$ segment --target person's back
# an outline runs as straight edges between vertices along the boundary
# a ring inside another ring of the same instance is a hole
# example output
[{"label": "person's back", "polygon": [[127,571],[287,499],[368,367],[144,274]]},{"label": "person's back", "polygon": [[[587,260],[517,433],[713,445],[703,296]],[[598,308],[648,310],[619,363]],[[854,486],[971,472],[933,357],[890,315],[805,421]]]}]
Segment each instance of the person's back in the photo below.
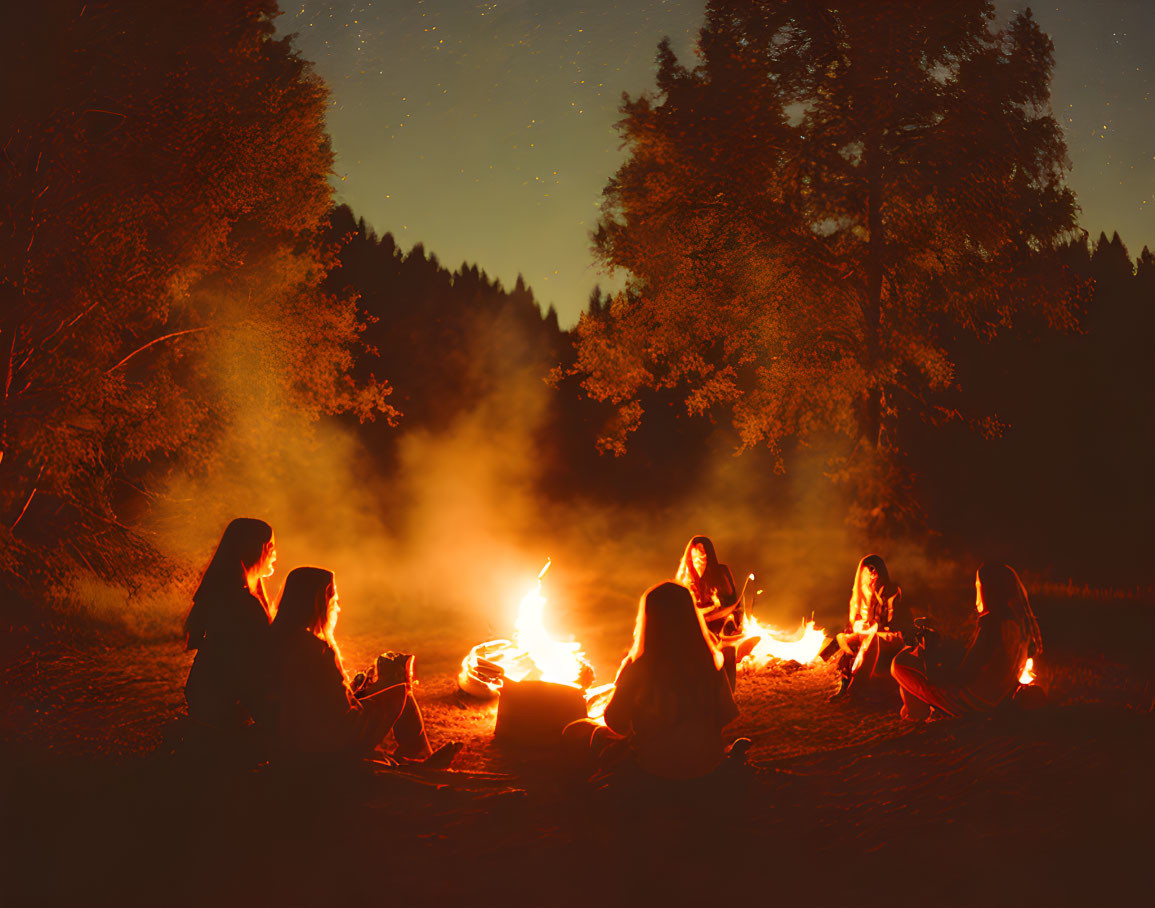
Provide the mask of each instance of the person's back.
[{"label": "person's back", "polygon": [[628,663],[619,674],[614,697],[606,711],[605,720],[611,729],[628,737],[639,767],[656,776],[669,779],[690,779],[706,775],[719,765],[725,752],[721,729],[738,715],[724,671],[716,670],[702,676],[694,689],[680,691],[667,686],[649,671],[644,654],[639,661]]},{"label": "person's back", "polygon": [[228,726],[242,724],[250,714],[259,720],[263,708],[269,626],[268,615],[260,601],[243,586],[204,591],[198,599],[197,622],[189,630],[189,646],[197,651],[186,685],[186,694],[190,715],[195,720],[213,725]]},{"label": "person's back", "polygon": [[271,676],[278,743],[291,750],[306,753],[338,752],[349,747],[353,731],[349,712],[355,708],[334,652],[327,642],[305,629],[276,630],[272,635]]},{"label": "person's back", "polygon": [[986,709],[996,707],[1014,692],[1027,657],[1028,641],[1018,621],[1010,614],[984,613],[979,617],[976,635],[960,666],[957,679],[964,697],[974,702],[975,708]]}]

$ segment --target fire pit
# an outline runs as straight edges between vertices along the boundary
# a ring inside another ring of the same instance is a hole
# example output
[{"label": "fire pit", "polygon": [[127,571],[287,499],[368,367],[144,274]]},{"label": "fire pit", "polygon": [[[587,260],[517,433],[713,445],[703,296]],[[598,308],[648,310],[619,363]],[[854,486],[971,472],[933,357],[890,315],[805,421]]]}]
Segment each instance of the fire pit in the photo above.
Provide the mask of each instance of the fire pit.
[{"label": "fire pit", "polygon": [[557,684],[583,690],[593,683],[596,674],[578,643],[555,640],[544,627],[543,612],[546,600],[541,591],[541,581],[551,565],[548,559],[537,578],[535,586],[528,591],[520,604],[513,640],[497,639],[474,646],[464,659],[458,677],[459,688],[465,693],[480,699],[492,699],[498,696],[507,682],[538,681]]}]

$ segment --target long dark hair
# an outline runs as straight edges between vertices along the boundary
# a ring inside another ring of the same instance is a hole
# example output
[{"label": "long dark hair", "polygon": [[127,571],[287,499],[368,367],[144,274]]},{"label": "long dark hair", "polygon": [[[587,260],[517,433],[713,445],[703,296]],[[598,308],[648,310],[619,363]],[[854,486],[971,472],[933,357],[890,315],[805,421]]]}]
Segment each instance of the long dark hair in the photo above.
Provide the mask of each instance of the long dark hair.
[{"label": "long dark hair", "polygon": [[[882,557],[876,554],[869,554],[861,559],[856,570],[849,603],[849,612],[851,624],[860,616],[868,625],[878,621],[886,606],[886,600],[894,595],[896,588],[892,582],[886,565]],[[869,569],[873,569],[878,575],[873,597],[864,597],[861,591],[862,574]]]},{"label": "long dark hair", "polygon": [[722,667],[722,655],[711,642],[700,611],[696,608],[688,590],[678,583],[666,581],[652,587],[641,597],[632,645],[622,667],[635,662],[644,672],[643,697],[660,711],[675,717],[681,704],[714,696],[715,675]]},{"label": "long dark hair", "polygon": [[1028,650],[1030,655],[1036,656],[1042,653],[1043,645],[1037,620],[1031,608],[1025,587],[1013,568],[1006,564],[994,564],[986,563],[979,568],[976,576],[981,586],[984,610],[994,615],[1015,620],[1028,641]]},{"label": "long dark hair", "polygon": [[[723,589],[726,584],[726,578],[720,566],[712,540],[705,535],[695,535],[688,542],[674,579],[691,592],[695,604],[702,609],[711,605],[711,595],[714,591]],[[701,575],[696,572],[693,565],[692,551],[699,544],[703,549],[706,556],[706,565]]]},{"label": "long dark hair", "polygon": [[[273,538],[273,528],[266,522],[256,518],[243,517],[232,520],[227,526],[193,596],[193,604],[185,623],[189,649],[196,648],[204,638],[213,605],[221,595],[247,586],[246,574],[248,569],[259,562],[265,546]],[[256,584],[256,595],[268,615],[270,607],[263,579],[259,578]]]},{"label": "long dark hair", "polygon": [[316,567],[297,567],[288,574],[278,604],[276,617],[272,627],[279,632],[294,630],[306,630],[318,637],[322,637],[326,626],[328,605],[335,578],[331,571]]},{"label": "long dark hair", "polygon": [[338,665],[343,670],[337,645],[327,626],[328,606],[335,583],[334,573],[326,569],[306,566],[293,569],[288,575],[278,603],[277,613],[272,625],[274,634],[280,635],[303,630],[327,642],[334,653]]}]

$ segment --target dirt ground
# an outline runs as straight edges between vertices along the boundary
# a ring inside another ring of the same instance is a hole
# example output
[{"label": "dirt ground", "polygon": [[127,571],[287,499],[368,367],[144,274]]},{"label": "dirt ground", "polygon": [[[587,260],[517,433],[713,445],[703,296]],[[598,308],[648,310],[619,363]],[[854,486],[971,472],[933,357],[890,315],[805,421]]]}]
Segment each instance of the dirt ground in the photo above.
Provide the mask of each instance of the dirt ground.
[{"label": "dirt ground", "polygon": [[[450,653],[434,660],[417,691],[432,740],[467,743],[452,772],[402,771],[365,764],[323,772],[196,761],[171,753],[165,737],[183,708],[182,686],[191,657],[173,643],[47,644],[8,640],[0,680],[3,775],[3,885],[5,905],[698,905],[733,899],[802,900],[811,905],[1093,905],[1150,900],[1155,741],[1150,664],[1123,664],[1090,649],[1081,655],[1060,644],[1038,678],[1052,693],[1047,707],[1034,712],[912,725],[898,719],[897,693],[882,686],[863,704],[827,703],[835,681],[829,667],[782,664],[740,673],[736,698],[742,711],[731,732],[753,738],[749,767],[682,785],[621,781],[600,788],[554,754],[498,746],[492,739],[496,708],[457,695]],[[343,640],[347,666],[368,661],[376,640]]]}]

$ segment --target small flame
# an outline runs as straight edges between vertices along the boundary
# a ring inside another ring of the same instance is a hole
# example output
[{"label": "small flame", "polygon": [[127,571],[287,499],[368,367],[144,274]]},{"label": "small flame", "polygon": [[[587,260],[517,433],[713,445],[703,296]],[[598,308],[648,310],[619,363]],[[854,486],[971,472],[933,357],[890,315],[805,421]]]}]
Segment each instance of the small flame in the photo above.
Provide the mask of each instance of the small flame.
[{"label": "small flame", "polygon": [[1024,666],[1022,673],[1019,678],[1019,683],[1023,685],[1029,685],[1033,683],[1035,679],[1035,674],[1033,670],[1034,663],[1032,658],[1028,658]]}]

